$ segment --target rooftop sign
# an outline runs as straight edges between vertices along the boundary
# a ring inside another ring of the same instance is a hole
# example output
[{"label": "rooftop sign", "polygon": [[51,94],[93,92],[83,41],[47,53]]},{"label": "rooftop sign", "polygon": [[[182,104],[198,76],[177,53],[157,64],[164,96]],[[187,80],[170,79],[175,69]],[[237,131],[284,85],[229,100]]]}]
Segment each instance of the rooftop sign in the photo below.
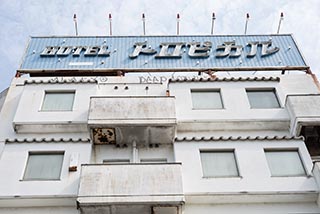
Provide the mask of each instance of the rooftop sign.
[{"label": "rooftop sign", "polygon": [[208,70],[227,71],[250,70],[302,70],[307,68],[307,67],[291,35],[258,35],[254,36],[240,35],[234,35],[232,36],[138,36],[116,37],[32,37],[28,46],[19,71],[30,73],[42,72],[67,71],[105,72],[114,71],[134,71],[138,72],[145,71],[195,71]]}]

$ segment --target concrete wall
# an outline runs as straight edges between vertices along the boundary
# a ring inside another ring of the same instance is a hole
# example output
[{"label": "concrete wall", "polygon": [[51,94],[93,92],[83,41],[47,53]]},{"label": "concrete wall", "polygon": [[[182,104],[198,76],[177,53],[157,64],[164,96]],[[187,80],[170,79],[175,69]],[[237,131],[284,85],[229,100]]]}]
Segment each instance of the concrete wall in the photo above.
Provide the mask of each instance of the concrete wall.
[{"label": "concrete wall", "polygon": [[[16,134],[13,128],[12,124],[15,113],[23,90],[23,87],[17,87],[16,84],[12,83],[9,90],[4,104],[0,113],[0,141],[4,141],[6,138],[10,138],[14,136],[16,136]],[[15,81],[16,79],[12,80]]]},{"label": "concrete wall", "polygon": [[[190,120],[244,120],[265,119],[269,120],[273,118],[288,120],[288,114],[283,108],[284,104],[284,100],[279,87],[279,82],[188,82],[184,83],[170,83],[170,89],[171,95],[176,97],[176,105],[177,117],[179,121]],[[248,98],[245,90],[251,88],[255,89],[260,88],[264,88],[268,89],[272,88],[276,88],[280,103],[282,108],[272,109],[251,109]],[[191,95],[191,89],[220,89],[221,96],[224,107],[223,109],[209,109],[203,110],[193,109]]]},{"label": "concrete wall", "polygon": [[0,214],[60,214],[64,213],[71,214],[78,214],[81,212],[75,208],[77,207],[42,207],[38,208],[32,207],[25,207],[23,208],[0,208]]},{"label": "concrete wall", "polygon": [[[95,94],[98,86],[95,84],[61,84],[57,85],[51,84],[38,85],[34,84],[29,84],[24,87],[13,122],[18,132],[31,132],[35,130],[32,128],[25,130],[24,126],[30,126],[39,124],[44,125],[44,124],[50,126],[44,131],[49,132],[86,132],[86,125],[81,126],[81,124],[86,124],[87,122],[88,112],[90,100],[90,95]],[[73,111],[42,111],[41,109],[46,91],[54,92],[59,91],[74,91],[75,95],[73,107]],[[73,124],[77,125],[75,129],[69,127]],[[19,125],[23,127],[18,127]]]},{"label": "concrete wall", "polygon": [[2,107],[4,103],[6,96],[8,92],[8,88],[6,89],[0,93],[0,113],[1,111]]},{"label": "concrete wall", "polygon": [[[139,84],[139,80],[136,78],[123,78],[128,81],[123,81],[118,78],[109,77],[107,82],[92,82],[80,84],[77,82],[72,82],[75,78],[66,78],[60,81],[58,79],[55,83],[54,78],[40,78],[45,83],[41,84],[36,82],[32,82],[32,80],[40,80],[36,78],[29,80],[25,82],[26,78],[14,79],[13,85],[18,88],[23,89],[18,95],[21,96],[13,121],[13,125],[17,132],[24,133],[31,133],[40,128],[47,133],[68,132],[86,132],[86,127],[91,96],[165,96],[165,85],[161,84],[156,84],[148,86],[148,84]],[[42,102],[46,91],[75,91],[75,97],[72,111],[56,112],[41,111]],[[28,109],[28,113],[26,113],[26,109]]]},{"label": "concrete wall", "polygon": [[[315,202],[314,195],[318,194],[319,189],[311,172],[313,164],[302,140],[279,141],[203,142],[177,142],[173,145],[162,145],[152,148],[140,145],[135,152],[130,144],[125,148],[118,148],[114,146],[96,146],[89,143],[63,143],[59,142],[39,143],[5,143],[5,139],[59,138],[90,138],[88,129],[68,132],[61,126],[50,126],[55,132],[46,132],[42,129],[34,129],[30,132],[20,133],[15,132],[13,125],[14,121],[24,125],[30,123],[50,122],[56,125],[64,123],[87,124],[90,96],[166,96],[167,84],[140,84],[138,78],[116,77],[110,77],[107,82],[98,80],[97,83],[36,83],[24,84],[25,79],[49,81],[51,78],[15,78],[8,93],[0,115],[0,206],[21,206],[21,201],[16,198],[48,197],[67,196],[73,204],[77,194],[80,175],[80,169],[76,172],[68,172],[69,157],[74,153],[80,154],[79,164],[86,163],[101,163],[105,159],[127,158],[132,162],[150,158],[165,159],[169,162],[182,162],[183,190],[187,196],[187,202],[184,213],[227,213],[231,210],[254,212],[260,208],[269,209],[271,213],[292,212],[318,212]],[[231,130],[226,127],[215,130],[207,130],[213,128],[203,123],[203,130],[192,127],[187,132],[183,129],[178,129],[177,136],[199,137],[206,136],[262,136],[289,135],[289,126],[290,116],[285,108],[285,102],[288,94],[319,94],[318,90],[309,75],[286,75],[281,77],[280,82],[214,82],[174,83],[170,84],[171,96],[176,96],[176,110],[179,123],[189,122],[189,124],[200,122],[237,120],[244,124],[251,120],[255,126],[260,126],[260,130],[247,129],[243,130]],[[22,181],[23,175],[29,151],[58,151],[65,151],[63,167],[60,181]],[[267,193],[274,197],[279,192],[287,192],[289,196],[285,200],[290,200],[290,193],[295,192],[301,194],[298,199],[305,200],[314,203],[304,204],[278,204],[270,206],[265,204],[247,205],[226,205],[208,206],[217,198],[210,198],[206,201],[207,205],[198,205],[193,202],[202,201],[192,197],[196,195],[201,196],[229,193],[235,193],[238,198],[249,193]],[[199,153],[199,149],[235,149],[237,159],[241,177],[233,178],[202,178],[202,171]],[[279,148],[298,149],[305,168],[310,176],[277,178],[271,177],[263,150],[265,148]],[[52,114],[39,111],[43,98],[44,90],[76,90],[76,95],[73,112]],[[206,88],[221,88],[225,109],[219,110],[192,110],[190,91],[192,89]],[[276,109],[250,109],[245,88],[275,88],[282,108]],[[73,213],[78,213],[75,207],[69,207],[58,209],[46,207],[42,209],[31,208],[34,204],[27,205],[25,210],[6,208],[1,208],[0,213],[54,213],[58,212]],[[43,207],[52,202],[42,201]],[[269,121],[269,125],[262,124],[261,121]],[[11,204],[3,198],[15,202]],[[54,204],[59,207],[59,202]],[[132,157],[136,154],[136,160]]]},{"label": "concrete wall", "polygon": [[[45,197],[52,196],[73,196],[77,195],[78,189],[78,185],[80,174],[80,164],[87,163],[90,161],[91,145],[90,143],[84,143],[76,142],[74,143],[8,143],[6,144],[0,160],[0,197],[6,198],[7,197],[28,197],[32,196],[37,197],[41,196]],[[61,180],[31,181],[22,180],[24,173],[28,158],[28,153],[34,151],[52,152],[59,151],[64,151],[64,156],[60,179]],[[76,172],[69,172],[70,156],[73,154],[79,154],[78,169]]]},{"label": "concrete wall", "polygon": [[[266,130],[285,130],[289,131],[289,122],[290,118],[285,108],[286,98],[288,94],[311,94],[319,92],[311,77],[307,75],[285,75],[280,77],[280,81],[223,81],[209,82],[205,81],[201,82],[173,82],[169,84],[170,91],[171,95],[176,97],[176,108],[178,123],[178,131],[191,131],[195,129],[204,131],[213,130],[251,130],[255,129]],[[224,109],[204,109],[206,110],[193,109],[191,95],[191,89],[216,89],[220,90],[222,100]],[[246,93],[246,89],[275,89],[281,107],[272,109],[251,109],[248,98]]]},{"label": "concrete wall", "polygon": [[[191,195],[201,196],[202,195],[219,194],[221,195],[231,193],[243,194],[248,193],[271,193],[275,194],[283,192],[302,192],[319,191],[314,177],[307,176],[312,174],[312,169],[313,165],[309,154],[303,142],[298,140],[291,140],[289,141],[254,141],[248,142],[244,141],[234,142],[183,142],[174,144],[175,157],[177,162],[182,162],[183,188],[186,196]],[[234,149],[240,177],[220,178],[204,178],[203,176],[200,155],[200,150],[218,150],[227,150]],[[272,177],[270,173],[267,161],[264,153],[264,149],[298,149],[303,164],[306,171],[307,175],[298,177]]]},{"label": "concrete wall", "polygon": [[175,123],[176,116],[175,115],[175,101],[174,97],[156,96],[155,97],[151,96],[146,97],[146,96],[141,97],[133,96],[128,97],[92,97],[90,103],[89,123],[99,123],[106,124],[115,123],[120,124],[124,124],[146,123],[144,124],[155,123],[152,121],[157,121],[157,123],[171,123]]},{"label": "concrete wall", "polygon": [[214,213],[225,214],[235,213],[244,214],[273,214],[296,213],[319,213],[320,210],[316,203],[297,203],[293,204],[287,203],[282,204],[241,204],[219,205],[211,205],[187,204],[184,209],[183,213],[186,214],[210,214]]},{"label": "concrete wall", "polygon": [[118,164],[96,165],[83,165],[81,175],[78,197],[77,202],[84,203],[88,205],[100,204],[125,203],[149,203],[180,204],[184,201],[183,196],[181,173],[181,164],[177,163],[149,164],[139,163],[141,164]]}]

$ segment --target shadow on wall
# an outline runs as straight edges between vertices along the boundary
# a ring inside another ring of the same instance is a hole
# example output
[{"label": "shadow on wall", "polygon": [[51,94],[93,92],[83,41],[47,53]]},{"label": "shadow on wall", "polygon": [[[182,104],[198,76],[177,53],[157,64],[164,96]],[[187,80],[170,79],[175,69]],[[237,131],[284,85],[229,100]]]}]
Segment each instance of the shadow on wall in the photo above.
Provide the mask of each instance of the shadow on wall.
[{"label": "shadow on wall", "polygon": [[0,93],[0,113],[2,109],[2,107],[3,105],[8,92],[9,88],[8,88],[4,90]]}]

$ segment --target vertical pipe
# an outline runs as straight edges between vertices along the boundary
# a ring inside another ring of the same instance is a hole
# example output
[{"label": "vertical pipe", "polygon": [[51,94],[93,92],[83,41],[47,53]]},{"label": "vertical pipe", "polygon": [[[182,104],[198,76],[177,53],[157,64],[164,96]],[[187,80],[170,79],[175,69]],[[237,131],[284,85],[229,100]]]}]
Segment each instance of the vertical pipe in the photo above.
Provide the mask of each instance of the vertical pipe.
[{"label": "vertical pipe", "polygon": [[211,31],[211,35],[213,35],[214,29],[214,23],[216,18],[215,17],[215,13],[212,13],[212,20]]},{"label": "vertical pipe", "polygon": [[284,18],[284,16],[283,12],[281,12],[278,26],[277,33],[278,35],[280,31],[280,27],[282,22]]},{"label": "vertical pipe", "polygon": [[109,35],[112,36],[112,16],[110,12],[109,15]]},{"label": "vertical pipe", "polygon": [[73,18],[75,25],[75,30],[76,36],[78,36],[78,32],[77,19],[76,14],[74,14]]},{"label": "vertical pipe", "polygon": [[179,30],[179,28],[180,16],[178,12],[177,17],[177,35],[179,35],[180,28]]},{"label": "vertical pipe", "polygon": [[139,162],[138,159],[138,151],[137,147],[136,142],[134,139],[132,143],[133,151],[132,150],[133,154],[131,155],[133,155],[132,160],[133,158],[133,163],[138,163]]},{"label": "vertical pipe", "polygon": [[246,19],[245,28],[244,35],[246,35],[247,34],[247,30],[249,18],[249,13],[246,14]]},{"label": "vertical pipe", "polygon": [[145,22],[145,15],[143,12],[142,16],[143,26],[143,35],[145,36],[146,35]]}]

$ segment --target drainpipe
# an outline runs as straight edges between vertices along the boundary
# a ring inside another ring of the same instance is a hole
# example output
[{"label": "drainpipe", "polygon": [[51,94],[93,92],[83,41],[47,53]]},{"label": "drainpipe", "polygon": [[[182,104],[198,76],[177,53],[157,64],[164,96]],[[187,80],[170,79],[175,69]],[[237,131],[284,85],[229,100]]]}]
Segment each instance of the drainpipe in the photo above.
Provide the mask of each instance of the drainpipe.
[{"label": "drainpipe", "polygon": [[133,152],[132,156],[133,158],[133,163],[138,163],[139,162],[138,157],[138,152],[137,145],[135,144],[137,144],[135,140],[133,140],[132,144],[133,148],[132,152]]},{"label": "drainpipe", "polygon": [[313,80],[317,87],[320,92],[320,84],[315,74],[313,73],[312,72],[310,68],[308,68],[306,72],[307,74],[312,75],[310,76],[314,79]]}]

